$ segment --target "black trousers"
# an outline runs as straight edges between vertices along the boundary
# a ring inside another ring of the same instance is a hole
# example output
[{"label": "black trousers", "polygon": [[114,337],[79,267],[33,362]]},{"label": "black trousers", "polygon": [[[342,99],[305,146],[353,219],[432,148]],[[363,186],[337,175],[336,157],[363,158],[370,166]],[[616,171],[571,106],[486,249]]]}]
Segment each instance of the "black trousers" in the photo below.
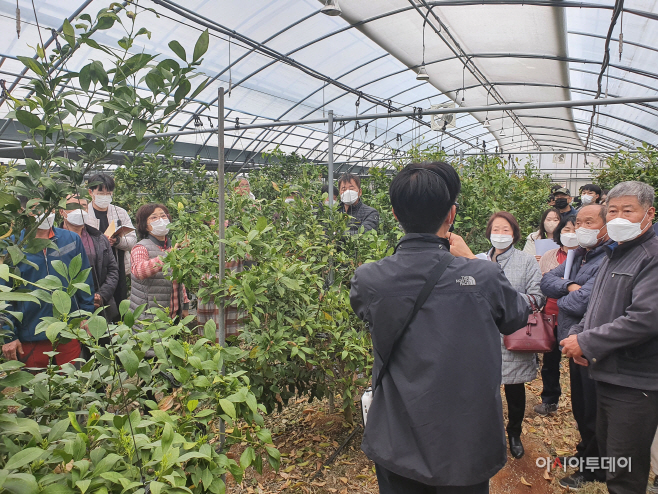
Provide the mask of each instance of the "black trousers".
[{"label": "black trousers", "polygon": [[526,402],[525,388],[524,383],[520,383],[516,384],[504,384],[505,396],[508,408],[508,424],[506,428],[508,435],[517,437],[521,435]]},{"label": "black trousers", "polygon": [[[581,439],[580,443],[576,446],[577,451],[576,456],[587,462],[587,458],[600,458],[600,454],[596,434],[597,400],[596,393],[596,382],[589,377],[588,368],[575,363],[573,359],[569,359],[571,390],[572,411],[577,424]],[[583,469],[583,473],[587,480],[605,481],[605,471],[600,469]],[[594,464],[600,460],[589,460]]]},{"label": "black trousers", "polygon": [[[610,494],[645,494],[650,470],[650,449],[658,423],[658,391],[641,390],[596,381],[597,404],[597,423],[596,432],[601,458],[612,458],[615,462],[614,472],[611,468],[606,471],[606,483]],[[630,467],[620,468],[619,463],[621,459],[630,459]]]},{"label": "black trousers", "polygon": [[470,486],[430,486],[408,478],[400,476],[381,466],[376,464],[376,471],[379,487],[380,494],[489,494],[489,481]]},{"label": "black trousers", "polygon": [[[543,354],[542,361],[541,374],[543,387],[541,395],[542,403],[551,404],[557,404],[561,395],[560,380],[560,365],[562,354],[557,343],[553,351]],[[555,330],[557,340],[557,327]]]}]

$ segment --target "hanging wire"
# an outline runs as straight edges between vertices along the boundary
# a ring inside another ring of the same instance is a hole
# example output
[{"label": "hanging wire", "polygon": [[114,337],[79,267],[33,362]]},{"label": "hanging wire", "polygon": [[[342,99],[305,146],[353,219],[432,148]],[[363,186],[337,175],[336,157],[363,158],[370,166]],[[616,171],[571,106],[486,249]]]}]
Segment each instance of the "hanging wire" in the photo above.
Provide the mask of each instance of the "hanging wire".
[{"label": "hanging wire", "polygon": [[20,10],[18,2],[18,0],[16,0],[16,28],[17,36],[20,40],[21,25],[21,21]]},{"label": "hanging wire", "polygon": [[620,17],[620,24],[619,45],[619,61],[621,62],[623,50],[623,18],[624,12],[622,9]]}]

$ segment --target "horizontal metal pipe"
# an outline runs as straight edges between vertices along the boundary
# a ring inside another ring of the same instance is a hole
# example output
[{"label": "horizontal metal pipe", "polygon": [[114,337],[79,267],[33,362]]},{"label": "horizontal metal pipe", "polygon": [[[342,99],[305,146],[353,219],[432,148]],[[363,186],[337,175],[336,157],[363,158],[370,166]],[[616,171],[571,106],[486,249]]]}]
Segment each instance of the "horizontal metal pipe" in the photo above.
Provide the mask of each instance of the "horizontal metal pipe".
[{"label": "horizontal metal pipe", "polygon": [[[581,107],[654,102],[658,101],[658,96],[645,96],[641,97],[606,98],[583,100],[573,100],[549,102],[515,103],[499,105],[445,108],[433,110],[423,110],[422,115],[434,115],[489,112],[515,110]],[[283,126],[320,124],[328,122],[328,118],[316,118],[296,121],[278,121],[245,125],[240,125],[236,127],[228,127],[226,131],[268,128]],[[383,118],[405,118],[417,116],[417,112],[407,112],[395,111],[390,113],[365,114],[353,116],[335,116],[335,122],[343,122],[361,120],[371,120]],[[216,129],[204,129],[198,129],[147,135],[143,138],[150,139],[209,133],[217,133]]]}]

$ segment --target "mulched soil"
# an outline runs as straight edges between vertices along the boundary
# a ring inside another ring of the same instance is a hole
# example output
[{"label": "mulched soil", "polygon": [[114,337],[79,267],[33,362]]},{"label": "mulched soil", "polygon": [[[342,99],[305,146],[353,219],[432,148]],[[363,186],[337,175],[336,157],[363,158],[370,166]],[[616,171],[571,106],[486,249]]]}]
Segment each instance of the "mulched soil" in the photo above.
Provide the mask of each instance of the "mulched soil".
[{"label": "mulched soil", "polygon": [[[266,425],[272,432],[275,445],[282,453],[281,467],[277,473],[267,466],[261,476],[251,469],[246,474],[241,484],[237,484],[229,476],[227,492],[243,494],[292,493],[318,494],[379,493],[373,464],[360,449],[362,430],[360,426],[348,445],[331,465],[321,468],[324,463],[352,431],[351,427],[343,421],[342,413],[329,414],[327,401],[316,401],[310,404],[304,398],[292,403],[280,413],[274,413],[266,418]],[[580,438],[570,408],[569,376],[567,360],[563,360],[561,375],[562,395],[557,413],[548,417],[538,416],[532,408],[541,401],[540,396],[542,385],[540,377],[527,385],[527,405],[522,438],[526,453],[522,459],[517,460],[508,455],[507,465],[491,480],[490,489],[491,494],[554,494],[567,492],[558,485],[558,480],[573,471],[553,471],[549,473],[536,465],[537,458],[573,454]],[[578,492],[588,494],[608,494],[604,484],[594,484]],[[229,453],[237,460],[243,448],[236,444]],[[315,476],[320,468],[323,474]]]}]

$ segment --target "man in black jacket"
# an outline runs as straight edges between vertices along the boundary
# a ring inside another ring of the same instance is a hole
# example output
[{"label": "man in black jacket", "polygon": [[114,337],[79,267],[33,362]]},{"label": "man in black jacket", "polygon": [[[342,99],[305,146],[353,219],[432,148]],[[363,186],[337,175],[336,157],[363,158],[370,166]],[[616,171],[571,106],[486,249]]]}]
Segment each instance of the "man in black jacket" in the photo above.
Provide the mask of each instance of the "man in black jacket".
[{"label": "man in black jacket", "polygon": [[373,208],[364,204],[361,198],[362,192],[360,180],[359,176],[351,174],[344,174],[339,178],[338,183],[341,201],[340,208],[347,214],[352,217],[348,234],[353,235],[359,233],[361,227],[363,227],[365,232],[373,229],[377,230],[379,223],[379,213]]},{"label": "man in black jacket", "polygon": [[601,458],[605,463],[607,487],[611,494],[645,493],[650,467],[650,448],[658,423],[658,239],[651,225],[656,212],[653,206],[655,191],[647,184],[633,181],[620,183],[608,193],[607,232],[613,243],[605,247],[606,255],[593,288],[587,313],[583,321],[570,330],[570,336],[561,342],[565,354],[581,364],[589,367],[590,375],[596,382],[597,404],[597,422],[596,433]]},{"label": "man in black jacket", "polygon": [[[357,315],[369,323],[374,349],[373,385],[387,360],[380,384],[375,389],[361,448],[375,464],[381,494],[451,493],[470,494],[489,493],[488,482],[506,463],[506,446],[500,391],[502,363],[500,333],[511,334],[525,325],[529,314],[528,304],[510,284],[497,264],[476,259],[461,237],[448,232],[456,213],[455,201],[460,189],[459,176],[447,163],[410,164],[396,176],[389,188],[393,211],[406,233],[398,245],[395,254],[378,262],[365,264],[358,268],[351,282],[351,305]],[[397,345],[392,347],[431,271],[444,257],[455,256]]]}]

